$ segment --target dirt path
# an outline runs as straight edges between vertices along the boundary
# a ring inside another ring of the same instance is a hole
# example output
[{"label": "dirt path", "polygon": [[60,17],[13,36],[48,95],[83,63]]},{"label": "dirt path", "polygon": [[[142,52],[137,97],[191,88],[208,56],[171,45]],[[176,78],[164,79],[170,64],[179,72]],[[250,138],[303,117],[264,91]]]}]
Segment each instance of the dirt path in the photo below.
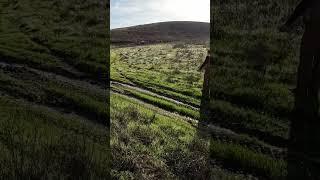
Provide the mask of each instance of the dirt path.
[{"label": "dirt path", "polygon": [[[208,124],[202,123],[195,119],[193,119],[189,117],[183,116],[173,112],[165,110],[156,106],[137,99],[117,92],[111,91],[111,94],[116,94],[118,95],[134,101],[142,105],[146,108],[153,110],[162,115],[170,118],[174,117],[190,123],[191,125],[197,129],[197,131],[204,135],[220,137],[227,137],[230,139],[239,139],[242,135],[229,129],[220,127],[213,124]],[[248,143],[248,145],[252,144],[251,145],[259,147],[267,154],[271,154],[274,156],[282,156],[285,150],[282,148],[278,148],[280,147],[273,146],[262,141],[255,140],[254,145],[251,139],[250,142],[242,142],[244,143]]]},{"label": "dirt path", "polygon": [[37,69],[24,65],[11,63],[3,62],[0,61],[0,68],[5,68],[14,69],[17,71],[25,71],[33,73],[39,76],[39,78],[42,77],[54,80],[64,82],[62,83],[67,83],[78,87],[82,87],[95,91],[100,94],[104,94],[106,90],[106,87],[104,87],[98,84],[98,83],[88,79],[79,80],[81,79],[72,79],[68,77],[58,74]]},{"label": "dirt path", "polygon": [[199,111],[199,108],[195,107],[185,103],[169,97],[155,93],[151,91],[135,86],[119,82],[113,81],[111,81],[111,87],[114,86],[120,86],[135,90],[140,92],[145,93],[152,96],[169,101],[178,105],[182,105],[192,109],[196,111]]},{"label": "dirt path", "polygon": [[[62,105],[66,103],[71,103],[72,101],[68,100],[64,101],[61,96],[51,97],[42,96],[46,90],[45,86],[49,80],[52,83],[58,83],[62,86],[66,88],[71,85],[77,89],[81,89],[84,93],[88,93],[96,95],[99,97],[107,99],[106,87],[101,86],[93,83],[89,81],[84,81],[75,79],[71,79],[51,72],[47,72],[32,68],[24,65],[16,64],[9,64],[5,62],[0,62],[0,76],[2,73],[6,76],[11,77],[25,83],[29,84],[29,88],[34,85],[35,89],[34,90],[36,95],[39,95],[40,99],[36,99],[29,98],[29,93],[28,95],[23,93],[23,88],[21,85],[15,86],[14,84],[10,85],[11,81],[6,83],[8,84],[1,87],[1,91],[6,94],[21,100],[21,99],[32,104],[41,106],[45,106],[53,110],[61,112],[63,114],[74,114],[85,119],[89,121],[95,122],[98,124],[104,125],[108,124],[106,119],[105,122],[96,122],[97,119],[92,115],[82,111],[76,106],[70,104],[67,106]],[[104,99],[101,99],[101,103],[105,101]],[[22,90],[17,90],[14,88],[19,88]],[[7,81],[5,79],[4,83]]]},{"label": "dirt path", "polygon": [[[189,122],[193,126],[198,129],[198,131],[206,132],[215,136],[232,138],[233,139],[238,139],[236,138],[242,135],[229,129],[220,127],[213,124],[204,124],[195,119],[177,114],[177,113],[165,110],[154,105],[144,102],[133,97],[128,96],[115,91],[116,90],[111,90],[111,93],[117,94],[125,97],[129,99],[133,100],[146,107],[156,111],[156,112],[161,114],[170,118],[175,117],[184,121]],[[69,84],[83,88],[95,93],[103,95],[107,93],[107,88],[95,83],[95,82],[88,80],[84,80],[74,79],[53,73],[54,72],[47,72],[29,67],[24,65],[14,64],[9,64],[4,62],[0,62],[0,68],[11,68],[17,71],[22,71],[20,70],[31,72],[42,78],[55,80],[58,82]],[[190,107],[190,105],[185,104],[176,100],[151,92],[147,90],[129,85],[124,84],[115,82],[111,82],[111,86],[120,86],[133,89],[144,93],[164,99],[177,104],[186,106]],[[274,151],[281,152],[284,150],[260,141],[259,140],[258,146],[264,147],[268,149],[272,149]],[[55,111],[63,112],[63,108],[53,107],[49,106],[48,108],[50,108]],[[70,114],[74,114],[80,117],[79,113],[71,111]],[[199,110],[198,108],[192,107],[191,108],[195,110]]]}]

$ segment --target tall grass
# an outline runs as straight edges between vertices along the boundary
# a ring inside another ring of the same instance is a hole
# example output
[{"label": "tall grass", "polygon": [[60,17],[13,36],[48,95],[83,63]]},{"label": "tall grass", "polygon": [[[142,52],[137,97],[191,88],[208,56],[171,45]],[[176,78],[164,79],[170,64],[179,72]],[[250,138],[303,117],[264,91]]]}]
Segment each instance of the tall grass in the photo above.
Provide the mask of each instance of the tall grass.
[{"label": "tall grass", "polygon": [[[80,121],[75,117],[68,117],[46,108],[34,106],[27,103],[18,102],[9,97],[0,96],[1,118],[0,127],[2,132],[0,136],[1,164],[0,162],[1,169],[0,173],[1,177],[14,178],[19,178],[23,177],[28,179],[59,178],[100,178],[108,176],[108,168],[109,166],[107,129],[99,127],[95,125]],[[95,139],[98,135],[102,141]]]}]

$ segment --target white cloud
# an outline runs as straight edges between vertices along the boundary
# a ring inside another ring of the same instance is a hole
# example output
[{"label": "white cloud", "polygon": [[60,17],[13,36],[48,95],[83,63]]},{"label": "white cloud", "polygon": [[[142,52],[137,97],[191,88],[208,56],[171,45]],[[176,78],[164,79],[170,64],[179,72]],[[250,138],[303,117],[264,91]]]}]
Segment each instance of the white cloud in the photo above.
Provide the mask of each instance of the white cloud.
[{"label": "white cloud", "polygon": [[111,28],[115,28],[136,25],[164,21],[193,21],[210,22],[210,0],[146,0],[111,0]]}]

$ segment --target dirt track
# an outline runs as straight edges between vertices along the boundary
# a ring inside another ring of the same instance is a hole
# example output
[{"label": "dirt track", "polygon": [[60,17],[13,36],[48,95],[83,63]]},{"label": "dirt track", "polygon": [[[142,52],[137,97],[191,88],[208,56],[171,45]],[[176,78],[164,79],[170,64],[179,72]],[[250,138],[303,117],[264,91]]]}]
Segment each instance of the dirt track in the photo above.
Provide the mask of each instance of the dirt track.
[{"label": "dirt track", "polygon": [[[33,68],[23,65],[0,62],[0,69],[4,69],[13,76],[21,76],[17,78],[26,78],[30,80],[48,79],[67,84],[73,85],[101,95],[107,93],[107,88],[102,86],[92,80],[88,79],[75,79],[51,72],[48,72]],[[176,117],[190,123],[201,132],[207,132],[215,136],[231,138],[236,138],[241,135],[229,129],[220,127],[213,124],[204,124],[195,119],[189,117],[183,116],[173,112],[167,111],[156,106],[142,101],[130,96],[122,94],[111,89],[111,93],[114,93],[125,97],[144,105],[146,107],[156,111],[156,112],[169,117]],[[141,92],[160,98],[167,100],[176,104],[181,105],[192,108],[194,110],[199,110],[199,108],[193,107],[189,105],[171,98],[163,96],[142,88],[131,85],[115,82],[111,81],[111,86],[117,86],[129,88]],[[278,153],[282,153],[283,149],[265,143],[261,141],[259,141],[257,146],[264,147],[267,149],[272,149],[272,151],[276,151]],[[62,107],[58,107],[50,106],[46,105],[36,104],[37,105],[45,106],[55,111],[59,111],[63,113],[66,113]],[[84,117],[76,111],[70,110],[67,113],[86,119],[88,117]]]},{"label": "dirt track", "polygon": [[111,86],[120,86],[125,87],[136,90],[137,91],[148,94],[152,96],[172,102],[178,105],[182,105],[197,111],[199,111],[199,108],[193,106],[177,100],[178,99],[173,99],[173,98],[158,94],[148,90],[135,86],[119,82],[113,81],[111,81]]}]

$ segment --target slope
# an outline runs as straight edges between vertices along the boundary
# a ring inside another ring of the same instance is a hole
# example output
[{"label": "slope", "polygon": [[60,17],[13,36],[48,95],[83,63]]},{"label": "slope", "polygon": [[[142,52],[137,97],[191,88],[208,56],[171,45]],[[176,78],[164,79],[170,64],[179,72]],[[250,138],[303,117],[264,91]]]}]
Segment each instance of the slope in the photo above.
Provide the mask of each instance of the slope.
[{"label": "slope", "polygon": [[165,42],[183,42],[202,43],[209,42],[209,23],[198,22],[178,21],[172,22],[164,22],[149,24],[130,27],[114,29],[111,30],[111,43],[114,44],[141,44],[141,43],[145,44]]},{"label": "slope", "polygon": [[106,104],[108,98],[105,83],[108,78],[107,57],[107,43],[108,33],[104,30],[109,28],[106,20],[108,12],[106,8],[108,4],[103,1],[94,1],[74,0],[66,2],[57,0],[51,1],[36,0],[31,2],[27,0],[19,1],[5,1],[0,4],[0,99],[1,106],[0,111],[1,133],[0,137],[1,161],[1,177],[15,178],[24,177],[28,179],[48,179],[53,178],[62,179],[79,176],[86,178],[108,178],[109,161],[108,108]]}]

